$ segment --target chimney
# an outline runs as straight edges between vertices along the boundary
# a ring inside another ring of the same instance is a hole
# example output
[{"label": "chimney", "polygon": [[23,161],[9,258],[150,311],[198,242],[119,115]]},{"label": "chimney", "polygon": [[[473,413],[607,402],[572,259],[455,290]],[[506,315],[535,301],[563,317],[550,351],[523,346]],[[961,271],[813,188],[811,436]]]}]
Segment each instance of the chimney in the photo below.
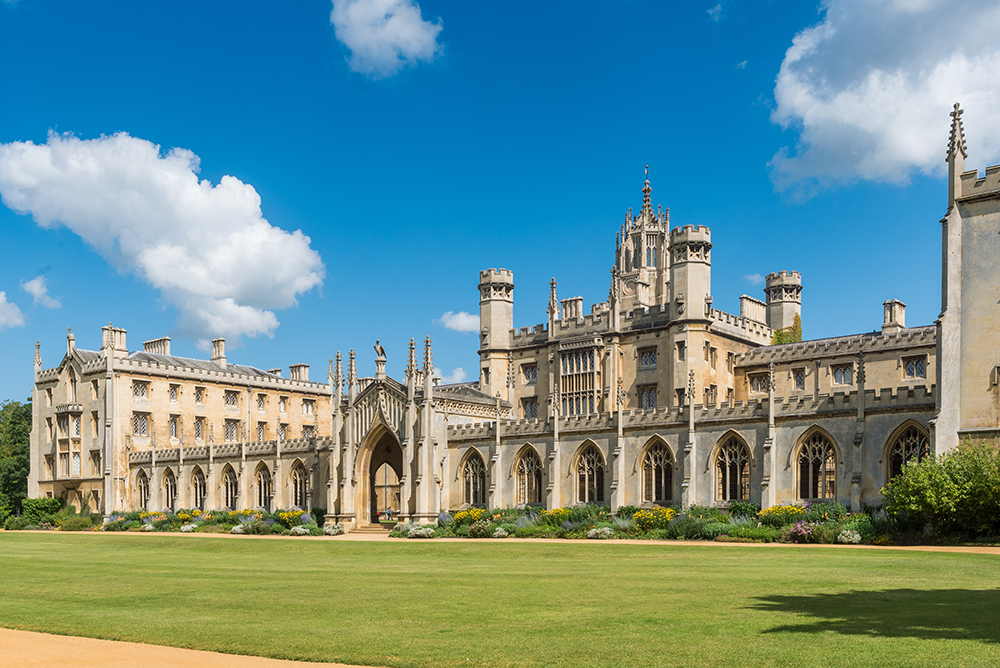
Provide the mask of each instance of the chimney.
[{"label": "chimney", "polygon": [[67,355],[71,355],[75,348],[75,337],[72,333],[70,328],[67,328]]},{"label": "chimney", "polygon": [[267,372],[272,375],[279,377],[281,377],[281,369],[279,368],[271,368],[273,369],[268,369]]},{"label": "chimney", "polygon": [[170,337],[162,337],[155,339],[143,342],[144,351],[148,353],[164,355],[170,355]]},{"label": "chimney", "polygon": [[744,294],[740,296],[740,317],[759,323],[766,323],[766,303]]},{"label": "chimney", "polygon": [[294,364],[289,366],[290,376],[290,380],[308,382],[309,378],[309,364],[300,363],[298,364]]},{"label": "chimney", "polygon": [[127,357],[128,353],[126,343],[126,330],[121,328],[116,328],[109,322],[108,326],[102,327],[102,341],[101,352],[106,355],[110,352],[114,358],[122,358]]},{"label": "chimney", "polygon": [[226,369],[227,363],[225,352],[225,339],[221,337],[212,340],[212,356],[211,361],[221,367]]},{"label": "chimney", "polygon": [[905,328],[905,304],[898,300],[894,299],[883,302],[884,312],[884,320],[882,328],[883,335],[893,335],[898,333]]}]

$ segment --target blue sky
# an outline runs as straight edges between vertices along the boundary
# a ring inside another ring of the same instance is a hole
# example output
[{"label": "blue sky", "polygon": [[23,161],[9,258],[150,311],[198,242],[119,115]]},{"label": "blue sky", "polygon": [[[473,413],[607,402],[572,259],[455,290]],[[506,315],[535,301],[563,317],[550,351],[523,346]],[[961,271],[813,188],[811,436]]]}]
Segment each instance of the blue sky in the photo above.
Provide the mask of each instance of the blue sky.
[{"label": "blue sky", "polygon": [[995,44],[1000,12],[985,7],[974,25],[963,25],[943,0],[666,2],[350,0],[135,3],[10,0],[0,3],[0,197],[0,223],[7,252],[0,266],[0,347],[4,360],[0,398],[22,399],[30,393],[33,343],[40,340],[45,367],[59,363],[68,326],[81,347],[98,348],[102,324],[127,328],[130,347],[170,334],[174,354],[204,356],[204,340],[224,334],[230,360],[266,368],[308,362],[313,380],[324,380],[328,357],[355,347],[363,376],[374,372],[372,344],[379,337],[388,351],[390,373],[401,378],[407,340],[432,336],[435,363],[449,380],[475,375],[477,336],[447,328],[443,313],[478,313],[478,271],[499,265],[515,271],[515,325],[543,322],[550,278],[557,277],[560,297],[582,295],[588,304],[606,300],[616,232],[629,206],[640,207],[644,165],[648,164],[654,203],[670,207],[672,225],[709,225],[713,231],[714,305],[737,313],[740,293],[763,298],[760,275],[786,268],[803,272],[803,327],[807,339],[868,331],[881,325],[881,301],[895,297],[908,303],[907,324],[932,324],[940,308],[940,220],[947,204],[943,169],[951,103],[963,102],[971,167],[986,168],[1000,157],[1000,49]]}]

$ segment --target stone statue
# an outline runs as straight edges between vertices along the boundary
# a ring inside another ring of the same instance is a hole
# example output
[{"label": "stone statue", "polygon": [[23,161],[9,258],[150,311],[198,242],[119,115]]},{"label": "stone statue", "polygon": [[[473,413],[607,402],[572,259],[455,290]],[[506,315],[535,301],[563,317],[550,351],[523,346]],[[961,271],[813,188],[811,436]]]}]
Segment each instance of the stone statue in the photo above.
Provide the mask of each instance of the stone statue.
[{"label": "stone statue", "polygon": [[384,347],[381,345],[379,340],[377,339],[375,344],[374,349],[377,354],[377,357],[384,360],[386,357]]}]

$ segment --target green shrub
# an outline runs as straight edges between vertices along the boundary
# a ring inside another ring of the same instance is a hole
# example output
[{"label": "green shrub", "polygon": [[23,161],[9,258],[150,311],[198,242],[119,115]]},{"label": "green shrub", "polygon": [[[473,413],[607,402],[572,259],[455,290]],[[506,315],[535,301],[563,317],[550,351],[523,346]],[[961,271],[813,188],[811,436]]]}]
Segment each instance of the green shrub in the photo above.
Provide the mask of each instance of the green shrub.
[{"label": "green shrub", "polygon": [[929,524],[939,533],[957,532],[971,537],[1000,534],[1000,454],[996,444],[976,443],[967,440],[950,452],[931,459],[905,466],[901,475],[894,477],[881,491],[885,501],[885,509],[901,523]]},{"label": "green shrub", "polygon": [[838,522],[833,521],[820,524],[816,524],[813,528],[813,537],[815,542],[826,544],[832,544],[837,542],[837,538],[843,530],[843,526]]},{"label": "green shrub", "polygon": [[725,522],[727,519],[727,513],[718,508],[707,506],[691,505],[687,513],[690,517],[700,519],[706,522]]},{"label": "green shrub", "polygon": [[744,516],[756,517],[760,510],[760,505],[757,503],[749,501],[731,501],[729,504],[729,512],[731,516],[736,517],[746,517]]},{"label": "green shrub", "polygon": [[768,526],[731,526],[727,534],[732,537],[742,538],[764,542],[775,542],[780,537],[781,533],[779,529]]},{"label": "green shrub", "polygon": [[811,504],[806,510],[804,520],[811,522],[822,522],[839,521],[845,518],[850,514],[847,508],[839,502],[836,501],[832,502],[819,502]]},{"label": "green shrub", "polygon": [[698,517],[693,517],[687,514],[683,514],[678,516],[664,529],[665,537],[692,540],[700,538],[702,527],[709,523]]},{"label": "green shrub", "polygon": [[624,505],[619,507],[615,513],[616,517],[623,518],[627,518],[631,519],[640,509],[639,507],[631,505]]},{"label": "green shrub", "polygon": [[9,516],[4,523],[4,529],[10,531],[16,531],[23,530],[32,523],[25,517]]},{"label": "green shrub", "polygon": [[85,516],[73,516],[65,518],[59,528],[62,531],[86,531],[92,528],[90,517],[89,515]]},{"label": "green shrub", "polygon": [[53,498],[27,498],[22,501],[22,516],[29,520],[29,524],[40,524],[44,516],[53,515],[59,512],[62,507],[62,500]]},{"label": "green shrub", "polygon": [[727,534],[732,527],[726,522],[710,522],[701,527],[699,538],[709,540],[713,540],[720,535]]},{"label": "green shrub", "polygon": [[539,524],[530,526],[516,528],[514,534],[517,538],[558,538],[561,532],[561,529],[548,524]]},{"label": "green shrub", "polygon": [[774,505],[759,512],[758,519],[763,525],[775,528],[797,523],[805,520],[805,509],[800,506],[788,504],[784,505]]}]

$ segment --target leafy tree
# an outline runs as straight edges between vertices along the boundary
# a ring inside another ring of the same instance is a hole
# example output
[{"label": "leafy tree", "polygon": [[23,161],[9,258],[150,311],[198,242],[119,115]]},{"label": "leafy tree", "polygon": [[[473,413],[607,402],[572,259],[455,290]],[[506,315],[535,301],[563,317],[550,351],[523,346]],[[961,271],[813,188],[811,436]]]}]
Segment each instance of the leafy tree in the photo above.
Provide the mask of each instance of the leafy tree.
[{"label": "leafy tree", "polygon": [[12,514],[20,514],[22,501],[27,495],[27,480],[29,469],[29,441],[32,419],[32,407],[29,399],[26,403],[7,401],[0,404],[0,521]]},{"label": "leafy tree", "polygon": [[895,515],[930,524],[938,531],[953,531],[972,536],[978,535],[993,536],[1000,534],[1000,452],[996,444],[968,440],[949,453],[917,463],[911,463],[904,467],[902,474],[889,481],[882,491],[887,511]]},{"label": "leafy tree", "polygon": [[802,327],[800,315],[796,314],[793,323],[790,327],[775,330],[772,339],[772,345],[802,342]]}]

